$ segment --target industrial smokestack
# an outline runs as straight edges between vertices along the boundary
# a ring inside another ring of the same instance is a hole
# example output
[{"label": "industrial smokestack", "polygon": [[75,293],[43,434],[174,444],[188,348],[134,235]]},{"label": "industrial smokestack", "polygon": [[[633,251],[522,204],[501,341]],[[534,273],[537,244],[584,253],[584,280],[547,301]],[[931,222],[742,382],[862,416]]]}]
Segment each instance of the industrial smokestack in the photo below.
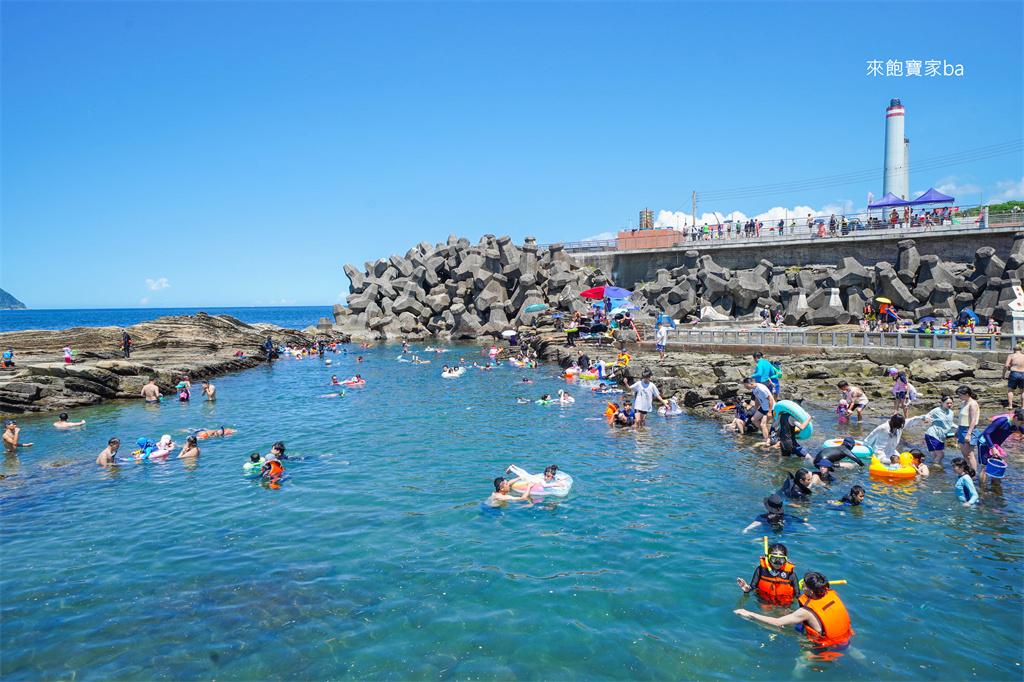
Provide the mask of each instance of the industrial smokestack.
[{"label": "industrial smokestack", "polygon": [[899,99],[892,99],[889,106],[886,110],[886,121],[883,190],[883,195],[890,193],[907,200],[909,193],[909,178],[908,171],[909,141],[904,138],[905,126],[904,109]]}]

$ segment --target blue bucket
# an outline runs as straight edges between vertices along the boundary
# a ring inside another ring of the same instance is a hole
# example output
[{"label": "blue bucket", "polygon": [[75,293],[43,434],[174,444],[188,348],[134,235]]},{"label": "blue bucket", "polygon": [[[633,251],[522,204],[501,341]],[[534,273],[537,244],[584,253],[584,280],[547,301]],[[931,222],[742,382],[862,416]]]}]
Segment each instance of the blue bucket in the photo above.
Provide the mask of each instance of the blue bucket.
[{"label": "blue bucket", "polygon": [[987,475],[996,478],[1002,478],[1006,471],[1007,466],[1005,462],[998,458],[993,457],[988,460],[985,471]]}]

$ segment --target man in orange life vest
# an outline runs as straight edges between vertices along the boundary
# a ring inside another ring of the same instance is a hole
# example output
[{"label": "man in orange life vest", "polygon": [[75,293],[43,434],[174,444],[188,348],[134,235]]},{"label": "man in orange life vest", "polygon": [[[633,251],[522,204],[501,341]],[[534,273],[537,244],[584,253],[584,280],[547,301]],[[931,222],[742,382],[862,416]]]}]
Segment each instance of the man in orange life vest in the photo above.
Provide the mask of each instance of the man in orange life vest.
[{"label": "man in orange life vest", "polygon": [[789,606],[797,596],[800,591],[794,565],[788,561],[786,546],[780,543],[774,543],[768,547],[766,556],[761,557],[759,566],[755,568],[753,576],[749,584],[741,578],[737,578],[737,583],[746,594],[752,591],[760,598],[770,603]]},{"label": "man in orange life vest", "polygon": [[804,577],[804,586],[803,593],[799,598],[800,607],[791,613],[779,618],[770,617],[740,609],[733,611],[738,615],[771,625],[783,627],[790,625],[796,626],[797,631],[808,635],[815,647],[812,651],[816,653],[825,648],[846,648],[853,633],[848,613],[845,606],[836,593],[832,590],[826,577],[818,572],[807,572]]}]

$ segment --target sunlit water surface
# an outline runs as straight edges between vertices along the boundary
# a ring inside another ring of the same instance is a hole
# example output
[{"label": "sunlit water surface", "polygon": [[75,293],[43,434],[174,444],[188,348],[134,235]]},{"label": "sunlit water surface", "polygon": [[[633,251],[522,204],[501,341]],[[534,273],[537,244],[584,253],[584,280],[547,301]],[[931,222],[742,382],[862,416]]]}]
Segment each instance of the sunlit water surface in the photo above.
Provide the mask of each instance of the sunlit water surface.
[{"label": "sunlit water surface", "polygon": [[[565,386],[551,369],[470,371],[462,379],[440,379],[442,361],[479,359],[477,348],[463,347],[420,367],[398,362],[394,346],[329,359],[292,359],[216,380],[219,402],[112,403],[74,413],[87,427],[58,433],[51,415],[22,417],[23,438],[36,445],[5,461],[0,489],[2,516],[2,678],[6,679],[547,679],[814,678],[1021,679],[1022,631],[1021,450],[1012,445],[1010,471],[999,493],[983,492],[983,507],[965,510],[955,500],[951,470],[938,469],[930,479],[899,485],[871,481],[864,470],[841,470],[838,484],[801,509],[816,531],[799,528],[781,535],[798,567],[850,582],[838,588],[853,616],[853,647],[836,661],[805,663],[801,637],[735,617],[733,608],[767,609],[737,590],[736,577],[749,579],[762,548],[762,532],[741,533],[797,461],[781,462],[700,418],[652,416],[646,430],[609,430],[601,397],[576,389],[577,404],[563,407],[516,403]],[[225,425],[238,434],[204,441],[198,464],[175,459],[103,469],[93,462],[112,434],[125,442],[170,433],[181,443],[187,429]],[[557,501],[495,509],[483,505],[494,478],[513,462],[536,472],[555,462],[577,480],[571,496]],[[244,475],[242,465],[251,451],[266,453],[277,439],[288,445],[287,476],[278,490]],[[339,398],[322,398],[332,373],[347,377],[358,370],[369,382]],[[840,511],[827,505],[857,483],[868,488],[868,506]],[[817,413],[819,435],[864,434],[867,427],[834,425],[834,415]],[[534,385],[515,384],[526,373]]]}]

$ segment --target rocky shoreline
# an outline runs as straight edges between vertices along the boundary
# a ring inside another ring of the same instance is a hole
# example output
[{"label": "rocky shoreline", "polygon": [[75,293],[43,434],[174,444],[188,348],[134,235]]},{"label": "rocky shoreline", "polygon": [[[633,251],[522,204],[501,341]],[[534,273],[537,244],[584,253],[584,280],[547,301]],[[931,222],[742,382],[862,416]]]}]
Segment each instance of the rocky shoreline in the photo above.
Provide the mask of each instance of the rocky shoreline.
[{"label": "rocky shoreline", "polygon": [[[835,409],[840,396],[836,385],[842,378],[862,388],[871,401],[865,412],[865,420],[875,424],[892,414],[892,381],[886,371],[893,366],[904,372],[920,394],[920,400],[911,406],[912,414],[924,414],[936,406],[942,394],[954,394],[957,387],[967,383],[977,392],[984,415],[1005,412],[1006,384],[1000,379],[1005,353],[994,351],[975,353],[946,352],[932,357],[922,357],[912,351],[893,353],[891,349],[877,349],[860,352],[845,352],[824,348],[807,353],[766,353],[765,357],[783,370],[781,397],[823,409]],[[750,354],[690,352],[681,349],[682,344],[668,344],[667,358],[661,359],[651,343],[627,345],[632,360],[620,383],[638,379],[643,368],[650,369],[663,397],[677,396],[681,405],[704,417],[730,421],[732,413],[716,413],[711,409],[716,402],[745,393],[741,380],[752,373],[754,362]],[[618,344],[595,346],[592,341],[578,342],[575,348],[566,348],[566,335],[551,328],[539,329],[534,337],[526,339],[543,359],[560,364],[567,358],[575,360],[581,348],[593,362],[599,357],[610,363],[615,360]]]},{"label": "rocky shoreline", "polygon": [[[937,256],[919,254],[914,240],[903,240],[894,245],[894,261],[863,265],[850,255],[837,263],[785,268],[763,259],[756,268],[732,271],[715,263],[713,257],[692,249],[685,252],[683,266],[658,270],[654,282],[615,282],[634,291],[631,301],[640,307],[633,317],[640,323],[650,324],[662,313],[678,320],[699,316],[704,320],[754,321],[764,307],[783,311],[786,326],[853,324],[863,319],[865,304],[879,297],[888,298],[903,317],[915,321],[928,316],[953,319],[965,308],[972,308],[985,324],[991,317],[1008,333],[1013,329],[1007,306],[1016,296],[1013,290],[1024,277],[1024,233],[1019,233],[1004,261],[992,246],[979,247],[971,263],[942,262]],[[529,236],[520,248],[507,236],[485,235],[477,245],[451,234],[446,243],[421,243],[404,254],[365,263],[362,271],[352,263],[343,266],[351,287],[346,306],[334,305],[334,321],[322,317],[316,328],[346,333],[359,340],[390,339],[470,339],[482,336],[497,336],[507,328],[546,322],[555,311],[566,315],[589,310],[592,301],[579,296],[584,289],[613,283],[601,269],[581,265],[557,243],[542,251]],[[549,310],[528,312],[533,304],[543,304]]]},{"label": "rocky shoreline", "polygon": [[[276,345],[288,343],[306,345],[314,343],[314,335],[266,324],[249,325],[227,315],[211,316],[201,312],[193,316],[164,317],[126,327],[133,340],[131,358],[126,360],[120,350],[121,327],[75,328],[60,331],[36,330],[0,333],[0,347],[14,349],[16,366],[0,370],[0,411],[4,414],[69,410],[113,399],[141,399],[140,389],[153,378],[164,395],[173,395],[175,386],[186,375],[194,382],[257,366],[266,358],[261,346],[269,334]],[[63,347],[72,347],[76,352],[70,365],[62,360]],[[333,332],[327,337],[347,342],[349,337]],[[244,357],[234,357],[240,350]]]}]

